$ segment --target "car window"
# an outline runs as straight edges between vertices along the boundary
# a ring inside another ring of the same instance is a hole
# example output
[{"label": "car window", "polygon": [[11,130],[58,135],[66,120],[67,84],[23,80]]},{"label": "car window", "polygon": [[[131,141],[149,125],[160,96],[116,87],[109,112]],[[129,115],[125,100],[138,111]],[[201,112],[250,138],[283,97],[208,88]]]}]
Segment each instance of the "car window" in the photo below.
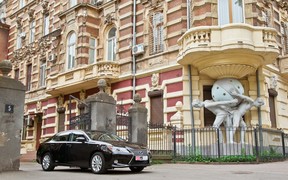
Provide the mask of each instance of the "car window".
[{"label": "car window", "polygon": [[61,134],[63,135],[58,135],[54,136],[53,140],[56,141],[68,141],[69,134]]},{"label": "car window", "polygon": [[75,141],[76,143],[76,139],[79,137],[84,137],[87,141],[87,138],[82,134],[76,134],[72,133],[71,135],[70,133],[70,141]]},{"label": "car window", "polygon": [[114,134],[110,133],[103,132],[99,131],[89,131],[91,132],[86,132],[86,133],[89,137],[90,138],[93,140],[104,141],[125,141],[125,140],[118,136]]}]

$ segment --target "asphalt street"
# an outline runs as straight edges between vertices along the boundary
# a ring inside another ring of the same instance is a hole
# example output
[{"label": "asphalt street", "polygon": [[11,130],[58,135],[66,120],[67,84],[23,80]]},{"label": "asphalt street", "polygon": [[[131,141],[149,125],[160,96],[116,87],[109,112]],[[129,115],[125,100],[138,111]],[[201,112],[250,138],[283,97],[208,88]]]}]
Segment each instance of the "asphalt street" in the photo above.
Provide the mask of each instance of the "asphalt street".
[{"label": "asphalt street", "polygon": [[276,162],[260,164],[188,164],[159,164],[148,167],[140,173],[132,173],[128,168],[111,170],[106,173],[108,174],[98,175],[94,174],[89,171],[82,171],[78,168],[62,167],[56,167],[54,171],[48,172],[44,172],[39,164],[29,162],[21,163],[20,170],[18,171],[0,172],[0,180],[72,180],[93,180],[97,179],[106,180],[160,180],[164,179],[167,180],[186,180],[190,179],[209,180],[260,180],[288,180],[288,161],[283,162]]}]

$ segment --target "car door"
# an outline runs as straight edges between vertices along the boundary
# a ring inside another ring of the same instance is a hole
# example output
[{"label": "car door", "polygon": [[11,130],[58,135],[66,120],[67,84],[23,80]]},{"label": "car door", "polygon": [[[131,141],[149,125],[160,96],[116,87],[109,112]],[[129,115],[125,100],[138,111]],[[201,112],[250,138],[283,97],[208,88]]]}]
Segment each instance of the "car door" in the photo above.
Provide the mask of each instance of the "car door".
[{"label": "car door", "polygon": [[[77,166],[85,168],[89,167],[90,156],[91,152],[90,146],[88,142],[88,138],[83,134],[78,132],[74,132],[70,134],[69,138],[69,142],[67,143],[68,151],[68,160],[71,165]],[[81,137],[85,138],[85,141],[83,142],[77,141],[78,136],[79,137]]]},{"label": "car door", "polygon": [[61,164],[66,164],[68,163],[67,148],[67,143],[69,139],[69,134],[67,133],[62,133],[58,134],[51,140],[49,144],[50,148],[50,152],[52,155],[56,163]]}]

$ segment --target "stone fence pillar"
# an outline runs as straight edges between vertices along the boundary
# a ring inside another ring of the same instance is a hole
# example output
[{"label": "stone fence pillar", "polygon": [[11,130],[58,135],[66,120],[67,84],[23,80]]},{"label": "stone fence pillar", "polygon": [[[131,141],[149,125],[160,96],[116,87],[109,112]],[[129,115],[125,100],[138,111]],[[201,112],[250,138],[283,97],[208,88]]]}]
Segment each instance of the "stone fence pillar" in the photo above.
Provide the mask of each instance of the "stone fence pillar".
[{"label": "stone fence pillar", "polygon": [[131,116],[131,129],[130,131],[131,133],[129,137],[129,142],[136,143],[140,144],[147,145],[148,124],[147,119],[147,108],[140,104],[141,100],[141,98],[139,94],[135,94],[134,101],[135,102],[132,106],[128,111],[129,115],[130,118]]},{"label": "stone fence pillar", "polygon": [[20,82],[14,79],[7,77],[8,73],[12,70],[12,66],[9,60],[5,60],[0,63],[0,70],[3,76],[0,76],[0,174],[2,170],[3,171],[19,170],[20,162],[21,133],[22,128],[23,124],[24,104],[25,94],[25,86]]},{"label": "stone fence pillar", "polygon": [[114,98],[108,94],[104,92],[105,89],[107,85],[106,86],[106,82],[103,78],[98,81],[98,87],[100,91],[97,93],[90,96],[86,99],[87,104],[90,104],[91,120],[91,130],[95,130],[104,131],[110,132],[116,134],[116,102]]}]

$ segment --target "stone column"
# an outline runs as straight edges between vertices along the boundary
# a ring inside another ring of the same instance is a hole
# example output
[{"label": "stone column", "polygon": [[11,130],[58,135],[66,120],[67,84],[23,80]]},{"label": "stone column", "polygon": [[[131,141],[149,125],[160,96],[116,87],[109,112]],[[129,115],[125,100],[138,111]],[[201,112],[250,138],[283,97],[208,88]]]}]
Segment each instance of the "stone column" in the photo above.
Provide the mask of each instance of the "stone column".
[{"label": "stone column", "polygon": [[20,162],[21,133],[22,128],[23,124],[24,104],[25,94],[25,86],[20,82],[14,79],[7,77],[8,73],[12,70],[12,65],[9,60],[5,60],[0,63],[0,70],[3,76],[0,76],[0,172],[3,171],[19,170]]},{"label": "stone column", "polygon": [[135,94],[134,101],[135,102],[132,106],[128,111],[129,115],[130,118],[131,116],[131,126],[130,131],[131,135],[129,137],[129,142],[137,143],[140,144],[147,145],[148,124],[147,119],[147,108],[140,104],[141,100],[141,98],[139,94]]},{"label": "stone column", "polygon": [[104,91],[107,85],[105,80],[101,78],[98,82],[98,87],[100,91],[97,93],[88,97],[86,100],[87,104],[89,104],[90,108],[91,116],[91,130],[95,130],[111,132],[116,134],[116,101],[113,97],[109,95]]}]

